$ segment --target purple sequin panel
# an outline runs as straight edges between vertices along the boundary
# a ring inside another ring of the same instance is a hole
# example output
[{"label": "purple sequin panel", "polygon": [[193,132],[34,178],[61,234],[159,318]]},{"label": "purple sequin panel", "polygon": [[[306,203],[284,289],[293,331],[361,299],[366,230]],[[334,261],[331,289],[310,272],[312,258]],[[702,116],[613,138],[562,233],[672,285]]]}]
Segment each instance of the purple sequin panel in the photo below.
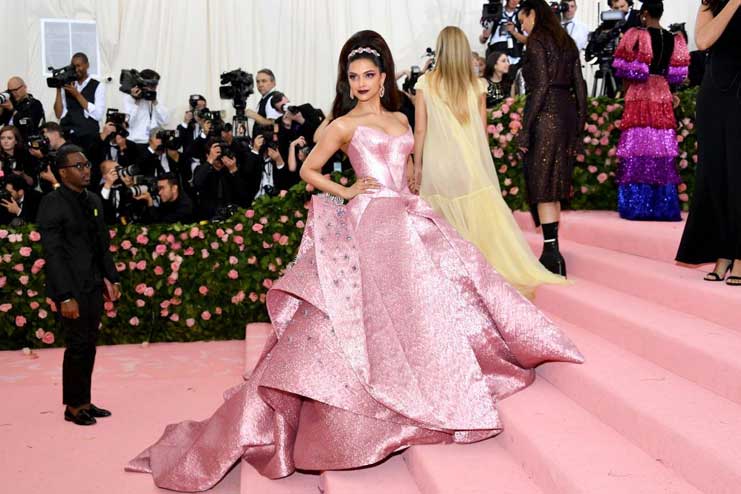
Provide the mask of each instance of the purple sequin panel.
[{"label": "purple sequin panel", "polygon": [[656,129],[645,127],[640,128],[633,128],[622,131],[621,138],[618,146],[617,155],[622,159],[641,156],[650,157],[676,157],[679,155],[675,129]]},{"label": "purple sequin panel", "polygon": [[669,84],[673,85],[677,85],[683,83],[688,76],[689,68],[685,66],[680,66],[676,67],[669,67],[667,77]]},{"label": "purple sequin panel", "polygon": [[649,67],[648,65],[637,60],[630,62],[623,59],[616,58],[613,62],[613,67],[615,70],[615,75],[617,78],[641,82],[648,80],[649,76]]},{"label": "purple sequin panel", "polygon": [[616,181],[620,184],[636,183],[660,185],[671,184],[680,184],[681,180],[677,170],[675,157],[652,157],[640,156],[623,159],[616,177]]}]

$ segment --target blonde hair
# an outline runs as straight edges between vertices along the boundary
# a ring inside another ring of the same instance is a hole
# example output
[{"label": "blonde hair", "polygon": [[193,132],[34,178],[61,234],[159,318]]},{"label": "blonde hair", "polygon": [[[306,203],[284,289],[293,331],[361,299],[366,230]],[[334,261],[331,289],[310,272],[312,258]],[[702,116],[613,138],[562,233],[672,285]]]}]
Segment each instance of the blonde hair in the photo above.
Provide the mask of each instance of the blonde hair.
[{"label": "blonde hair", "polygon": [[438,93],[446,96],[446,103],[458,121],[465,124],[470,119],[468,104],[469,92],[474,90],[478,82],[473,70],[472,61],[472,51],[466,36],[460,28],[453,26],[447,26],[439,34],[436,45],[436,64],[434,69],[430,74],[430,84]]}]

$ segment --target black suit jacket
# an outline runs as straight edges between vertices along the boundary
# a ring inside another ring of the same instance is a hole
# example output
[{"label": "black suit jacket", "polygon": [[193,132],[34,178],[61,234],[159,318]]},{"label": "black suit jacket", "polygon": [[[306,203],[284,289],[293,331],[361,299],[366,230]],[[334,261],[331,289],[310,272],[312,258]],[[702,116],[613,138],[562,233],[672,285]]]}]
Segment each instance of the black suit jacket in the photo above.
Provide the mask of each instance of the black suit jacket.
[{"label": "black suit jacket", "polygon": [[43,198],[38,213],[38,224],[46,262],[45,267],[47,291],[49,297],[57,302],[70,298],[78,298],[81,294],[88,293],[103,286],[103,277],[112,282],[119,282],[119,277],[109,250],[109,232],[103,221],[103,212],[101,200],[95,193],[84,191],[80,195],[63,185]]}]

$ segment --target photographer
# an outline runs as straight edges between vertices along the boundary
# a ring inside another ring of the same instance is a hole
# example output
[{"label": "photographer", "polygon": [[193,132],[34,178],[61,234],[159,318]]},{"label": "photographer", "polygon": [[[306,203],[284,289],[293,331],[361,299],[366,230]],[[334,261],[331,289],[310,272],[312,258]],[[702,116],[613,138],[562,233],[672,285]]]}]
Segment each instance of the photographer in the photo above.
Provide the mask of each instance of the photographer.
[{"label": "photographer", "polygon": [[123,95],[123,113],[129,114],[129,125],[130,139],[139,145],[141,149],[146,148],[149,141],[151,129],[165,126],[169,117],[169,110],[158,100],[157,91],[160,75],[151,69],[146,69],[139,73],[140,77],[148,83],[143,85],[130,88],[130,94]]},{"label": "photographer", "polygon": [[225,214],[225,210],[230,210],[233,206],[245,204],[247,200],[247,189],[238,168],[237,159],[228,147],[222,148],[223,143],[211,138],[207,146],[208,151],[205,162],[203,162],[196,167],[193,176],[194,189],[198,195],[198,200],[201,217],[208,219],[221,219]]},{"label": "photographer", "polygon": [[88,150],[100,132],[100,122],[104,119],[106,105],[104,88],[99,82],[88,75],[89,64],[88,57],[83,53],[75,53],[72,58],[71,63],[75,68],[78,80],[64,86],[64,95],[62,95],[62,88],[56,88],[56,97],[54,105],[54,112],[64,130],[72,142]]},{"label": "photographer", "polygon": [[200,111],[207,108],[207,101],[205,97],[201,95],[195,94],[189,98],[189,103],[190,109],[185,112],[183,122],[180,123],[177,129],[183,145],[183,150],[186,154],[194,140],[201,134],[201,120],[198,115]]},{"label": "photographer", "polygon": [[144,190],[137,190],[136,177],[132,174],[136,171],[135,167],[124,168],[113,161],[104,161],[99,165],[102,181],[99,193],[103,202],[103,216],[106,224],[125,224],[137,222],[146,215],[147,204],[146,200],[138,200],[137,196],[141,195]]},{"label": "photographer", "polygon": [[[25,82],[19,77],[11,77],[7,84],[7,92],[0,94],[0,126],[10,125],[14,125],[23,119],[29,119],[28,131],[38,129],[45,121],[45,114],[42,103],[27,92],[27,88]],[[20,127],[21,133],[24,139],[29,136],[25,132],[25,127]]]},{"label": "photographer", "polygon": [[169,131],[159,128],[155,128],[150,131],[148,144],[145,150],[140,156],[138,162],[138,168],[143,175],[153,177],[169,173],[179,174],[179,166],[180,154],[177,149],[179,144],[176,139],[175,131]]},{"label": "photographer", "polygon": [[[132,140],[128,139],[128,124],[125,120],[123,123],[117,123],[109,119],[104,126],[100,136],[95,145],[91,151],[91,159],[95,168],[101,163],[106,160],[113,161],[124,167],[127,167],[138,162],[140,153],[136,144]],[[96,174],[92,173],[91,183],[96,186],[99,182],[94,179]],[[121,115],[115,113],[109,116]],[[100,179],[100,175],[96,178]]]},{"label": "photographer", "polygon": [[636,27],[643,27],[640,18],[639,11],[633,8],[634,0],[608,0],[608,4],[613,11],[622,11],[625,15],[625,22],[620,29],[624,33],[631,28]]},{"label": "photographer", "polygon": [[59,186],[59,182],[51,169],[58,150],[67,143],[62,130],[58,123],[54,122],[46,122],[41,128],[43,138],[47,144],[35,147],[31,147],[28,152],[37,163],[37,168],[40,170],[39,175],[39,183],[42,193],[46,194]]},{"label": "photographer", "polygon": [[276,122],[278,125],[278,137],[279,149],[282,156],[287,156],[289,145],[299,137],[303,137],[308,145],[314,145],[313,136],[319,126],[324,119],[323,113],[307,103],[299,106],[293,106],[285,95],[280,92],[275,92],[272,102],[273,108],[281,113],[280,117]]},{"label": "photographer", "polygon": [[[259,181],[250,182],[253,186],[252,190],[255,190],[254,200],[263,195],[275,196],[282,190],[287,190],[300,179],[297,175],[297,171],[291,172],[284,159],[279,149],[278,134],[274,131],[267,130],[254,138],[253,146],[252,162],[257,169],[257,173],[249,175],[254,179],[259,177]],[[253,188],[256,183],[258,189]]]},{"label": "photographer", "polygon": [[479,38],[480,43],[487,45],[485,59],[493,52],[497,51],[506,53],[510,59],[510,63],[514,65],[519,64],[527,38],[522,32],[520,24],[517,16],[519,0],[506,0],[501,16],[498,22],[491,20],[484,23],[484,30]]},{"label": "photographer", "polygon": [[302,136],[291,142],[288,152],[288,172],[290,172],[291,176],[295,176],[295,183],[286,186],[285,189],[286,190],[300,181],[300,168],[311,150],[311,146],[307,145],[307,141],[305,137]]},{"label": "photographer", "polygon": [[146,201],[148,206],[146,219],[147,223],[164,223],[168,224],[179,223],[191,223],[194,218],[193,213],[194,207],[193,202],[186,192],[181,190],[179,178],[173,174],[165,174],[158,177],[156,183],[156,193],[148,191],[134,198]]},{"label": "photographer", "polygon": [[35,223],[37,213],[40,202],[41,194],[29,186],[21,176],[17,175],[11,175],[4,180],[3,190],[0,190],[0,224],[15,226],[20,226],[25,223]]},{"label": "photographer", "polygon": [[270,104],[274,96],[276,84],[274,73],[269,69],[262,69],[257,72],[255,81],[257,89],[261,97],[255,110],[246,110],[245,114],[249,118],[255,120],[255,124],[253,128],[253,136],[257,135],[266,128],[271,126],[274,121],[282,115]]},{"label": "photographer", "polygon": [[589,31],[588,27],[583,23],[576,19],[577,5],[577,0],[567,0],[560,3],[568,6],[568,10],[563,13],[562,16],[561,23],[563,27],[574,41],[579,51],[584,51],[588,43]]},{"label": "photographer", "polygon": [[5,126],[0,129],[0,178],[16,175],[21,176],[29,186],[35,186],[37,173],[34,168],[35,162],[26,150],[20,133],[17,127],[13,126]]}]

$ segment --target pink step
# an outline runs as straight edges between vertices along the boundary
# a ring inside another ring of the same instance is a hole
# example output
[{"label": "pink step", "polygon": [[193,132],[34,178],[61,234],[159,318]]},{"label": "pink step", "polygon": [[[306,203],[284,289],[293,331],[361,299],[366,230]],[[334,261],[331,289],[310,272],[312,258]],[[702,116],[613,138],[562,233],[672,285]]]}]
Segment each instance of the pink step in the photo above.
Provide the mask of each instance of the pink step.
[{"label": "pink step", "polygon": [[[561,242],[561,250],[567,262],[569,274],[606,286],[679,311],[684,312],[729,328],[741,330],[741,293],[721,283],[711,283],[702,281],[705,271],[698,270],[578,243],[566,240]],[[526,233],[526,238],[534,252],[539,252],[542,245],[542,237],[535,233]]]},{"label": "pink step", "polygon": [[492,493],[503,494],[543,494],[520,464],[501,447],[496,439],[467,445],[443,445],[413,446],[404,454],[404,458],[423,494],[488,494]]},{"label": "pink step", "polygon": [[240,494],[319,494],[319,475],[302,473],[297,472],[283,479],[272,480],[262,476],[248,463],[242,460],[241,465]]},{"label": "pink step", "polygon": [[[666,262],[673,263],[684,227],[684,222],[643,222],[622,220],[616,212],[608,211],[564,211],[559,226],[559,238],[584,244]],[[523,230],[533,232],[535,228],[530,213],[515,212],[515,219]]]},{"label": "pink step", "polygon": [[582,328],[556,320],[586,356],[587,362],[581,366],[572,365],[544,366],[539,373],[566,395],[666,466],[672,469],[705,493],[730,494],[737,491],[741,483],[741,406],[725,399],[630,353],[625,351]]},{"label": "pink step", "polygon": [[328,471],[322,472],[319,487],[321,494],[421,494],[401,455],[397,454],[382,463],[370,467],[358,469],[341,471]]},{"label": "pink step", "polygon": [[[565,396],[541,377],[531,387],[502,401],[499,408],[504,424],[504,432],[494,440],[512,455],[545,494],[700,494],[699,490],[689,484],[659,462]],[[574,366],[571,364],[547,364],[549,366]]]},{"label": "pink step", "polygon": [[537,290],[536,305],[556,316],[590,331],[633,353],[737,403],[741,403],[741,333],[718,325],[585,280],[573,277],[574,284],[570,286],[544,286]]}]

